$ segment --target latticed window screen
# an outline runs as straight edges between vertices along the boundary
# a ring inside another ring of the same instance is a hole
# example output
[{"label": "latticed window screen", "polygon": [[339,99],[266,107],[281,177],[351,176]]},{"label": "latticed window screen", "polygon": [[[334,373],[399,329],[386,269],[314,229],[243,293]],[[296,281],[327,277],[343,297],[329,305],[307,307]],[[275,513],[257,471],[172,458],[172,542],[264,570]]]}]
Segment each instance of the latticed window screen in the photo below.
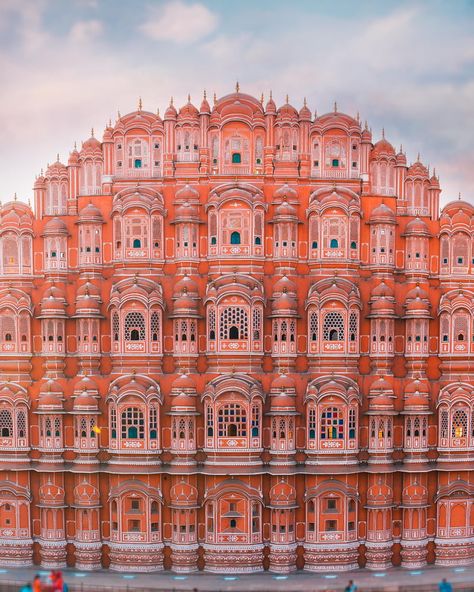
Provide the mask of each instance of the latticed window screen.
[{"label": "latticed window screen", "polygon": [[452,426],[451,431],[452,437],[464,437],[467,435],[468,417],[466,411],[459,409],[454,412],[452,419]]},{"label": "latticed window screen", "polygon": [[449,415],[447,410],[442,410],[441,415],[441,437],[444,438],[448,438],[449,428]]},{"label": "latticed window screen", "polygon": [[216,316],[215,309],[213,308],[209,308],[208,313],[208,321],[209,335],[209,339],[215,339],[216,331]]},{"label": "latticed window screen", "polygon": [[117,312],[114,312],[112,319],[113,340],[115,341],[119,341],[120,329],[120,325],[119,316]]},{"label": "latticed window screen", "polygon": [[159,340],[160,330],[160,316],[158,312],[154,311],[151,316],[151,321],[150,325],[151,329],[151,340],[155,342]]},{"label": "latticed window screen", "polygon": [[218,437],[224,437],[233,436],[240,437],[244,437],[247,435],[246,414],[246,410],[240,405],[236,403],[228,403],[219,408],[218,415]]},{"label": "latticed window screen", "polygon": [[26,419],[26,413],[23,411],[19,411],[17,414],[17,437],[22,438],[26,437],[27,430]]},{"label": "latticed window screen", "polygon": [[161,246],[162,239],[161,234],[161,221],[158,217],[153,217],[152,220],[152,235],[153,247],[156,248],[160,248]]},{"label": "latticed window screen", "polygon": [[320,428],[321,439],[344,439],[344,419],[342,410],[336,407],[328,407],[323,409],[321,416],[321,424]]},{"label": "latticed window screen", "polygon": [[260,339],[261,331],[261,326],[262,316],[261,311],[258,307],[253,310],[253,338],[254,340],[258,340]]},{"label": "latticed window screen", "polygon": [[310,340],[314,342],[318,340],[318,313],[315,309],[310,312],[309,322]]},{"label": "latticed window screen", "polygon": [[420,419],[419,417],[415,417],[414,422],[414,435],[415,437],[419,437],[420,435]]},{"label": "latticed window screen", "polygon": [[5,342],[16,342],[15,322],[13,314],[9,312],[0,315],[0,339]]},{"label": "latticed window screen", "polygon": [[13,424],[12,413],[8,410],[4,409],[0,411],[0,433],[2,437],[13,437]]},{"label": "latticed window screen", "polygon": [[349,324],[349,331],[350,341],[355,341],[357,340],[358,330],[358,317],[357,313],[354,311],[350,313]]},{"label": "latticed window screen", "polygon": [[349,411],[349,420],[348,424],[349,430],[349,438],[352,439],[356,438],[356,409],[354,408],[350,408]]},{"label": "latticed window screen", "polygon": [[133,311],[135,312],[129,312],[125,317],[125,340],[145,340],[145,322],[144,317],[141,313]]},{"label": "latticed window screen", "polygon": [[332,311],[327,313],[324,318],[323,331],[323,341],[344,341],[344,323],[343,314],[336,312]]},{"label": "latticed window screen", "polygon": [[308,435],[310,439],[312,439],[316,438],[316,410],[313,406],[309,408],[308,417]]},{"label": "latticed window screen", "polygon": [[80,422],[80,437],[83,438],[87,437],[88,435],[88,423],[86,418],[85,417],[81,417]]},{"label": "latticed window screen", "polygon": [[122,438],[127,439],[144,439],[145,429],[145,425],[143,412],[138,408],[134,407],[130,407],[121,412],[121,430]]},{"label": "latticed window screen", "polygon": [[222,310],[220,317],[220,339],[248,339],[248,315],[246,309],[239,307],[227,307]]},{"label": "latticed window screen", "polygon": [[54,433],[55,437],[59,437],[61,434],[61,421],[59,417],[56,417],[54,420]]},{"label": "latticed window screen", "polygon": [[117,435],[117,416],[116,409],[112,407],[110,415],[111,431],[111,437],[116,439]]},{"label": "latticed window screen", "polygon": [[466,341],[468,338],[469,316],[467,311],[463,311],[457,313],[454,317],[454,339],[458,341]]},{"label": "latticed window screen", "polygon": [[150,406],[149,413],[149,423],[150,435],[150,439],[156,439],[158,434],[158,419],[157,408],[154,404]]},{"label": "latticed window screen", "polygon": [[258,405],[254,405],[252,408],[252,436],[256,437],[257,436],[259,435],[260,421],[260,409]]},{"label": "latticed window screen", "polygon": [[207,435],[208,437],[212,437],[214,433],[214,421],[213,410],[212,408],[209,404],[207,407],[206,419],[207,429]]}]

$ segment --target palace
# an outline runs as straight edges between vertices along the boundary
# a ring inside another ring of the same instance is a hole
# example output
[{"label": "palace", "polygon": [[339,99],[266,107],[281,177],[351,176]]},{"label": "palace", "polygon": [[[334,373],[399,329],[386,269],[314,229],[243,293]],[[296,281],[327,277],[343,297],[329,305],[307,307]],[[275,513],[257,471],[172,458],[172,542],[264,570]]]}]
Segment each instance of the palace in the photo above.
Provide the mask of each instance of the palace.
[{"label": "palace", "polygon": [[178,111],[171,102],[163,117],[139,107],[106,127],[101,141],[93,135],[70,154],[68,163],[54,162],[34,182],[34,209],[16,200],[0,207],[0,565],[148,571],[159,570],[224,572],[373,569],[391,566],[458,565],[474,562],[474,397],[474,206],[461,200],[451,201],[439,212],[440,182],[418,159],[412,164],[383,137],[375,143],[367,125],[337,110],[314,118],[305,103],[301,110],[253,98],[237,91],[196,108],[190,100]]}]

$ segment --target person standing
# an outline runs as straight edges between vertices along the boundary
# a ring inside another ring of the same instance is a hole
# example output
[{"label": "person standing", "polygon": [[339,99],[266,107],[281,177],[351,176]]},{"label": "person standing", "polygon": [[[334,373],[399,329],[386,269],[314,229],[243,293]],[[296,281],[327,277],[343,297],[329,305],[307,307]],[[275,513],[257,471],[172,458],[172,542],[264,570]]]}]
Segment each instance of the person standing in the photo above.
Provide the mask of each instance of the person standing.
[{"label": "person standing", "polygon": [[447,578],[443,578],[441,582],[438,584],[438,588],[439,592],[453,592],[453,589],[451,583],[450,583],[445,579]]}]

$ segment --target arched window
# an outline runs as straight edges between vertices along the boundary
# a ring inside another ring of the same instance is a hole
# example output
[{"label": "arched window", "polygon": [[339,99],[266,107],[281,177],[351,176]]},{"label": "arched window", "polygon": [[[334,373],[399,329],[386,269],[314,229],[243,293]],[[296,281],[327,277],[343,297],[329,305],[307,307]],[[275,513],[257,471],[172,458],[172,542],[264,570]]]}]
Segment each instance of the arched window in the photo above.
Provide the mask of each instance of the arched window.
[{"label": "arched window", "polygon": [[228,403],[221,406],[218,411],[218,437],[247,437],[247,418],[246,411],[239,403]]},{"label": "arched window", "polygon": [[231,244],[237,244],[235,245],[241,244],[241,237],[239,232],[235,231],[231,233],[231,237],[230,240]]},{"label": "arched window", "polygon": [[138,439],[143,440],[145,437],[145,423],[143,411],[136,407],[128,407],[121,412],[121,436],[123,440],[130,439]]},{"label": "arched window", "polygon": [[145,334],[145,322],[143,314],[138,312],[133,311],[126,314],[124,328],[125,326],[125,341],[143,341],[146,339]]},{"label": "arched window", "polygon": [[13,438],[13,422],[12,415],[11,411],[4,409],[0,410],[0,431],[1,437],[6,438]]},{"label": "arched window", "polygon": [[339,240],[334,238],[330,240],[330,248],[338,248],[339,246]]},{"label": "arched window", "polygon": [[241,158],[241,154],[237,152],[236,152],[232,154],[232,163],[235,164],[241,164],[242,160]]},{"label": "arched window", "polygon": [[332,311],[326,313],[324,317],[323,330],[323,341],[344,341],[344,319],[342,314],[337,312]]}]

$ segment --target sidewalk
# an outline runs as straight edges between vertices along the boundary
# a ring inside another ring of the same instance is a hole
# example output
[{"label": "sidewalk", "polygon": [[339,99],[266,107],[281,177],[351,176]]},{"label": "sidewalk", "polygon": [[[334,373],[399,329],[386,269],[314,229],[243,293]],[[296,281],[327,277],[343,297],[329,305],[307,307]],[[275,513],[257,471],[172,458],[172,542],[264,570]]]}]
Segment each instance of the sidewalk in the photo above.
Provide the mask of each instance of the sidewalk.
[{"label": "sidewalk", "polygon": [[[410,591],[429,592],[437,590],[437,584],[444,576],[453,584],[454,590],[474,591],[474,565],[469,567],[447,568],[429,566],[421,569],[409,570],[397,568],[376,572],[365,570],[341,573],[315,574],[300,571],[293,574],[285,575],[272,574],[268,572],[244,575],[218,575],[199,572],[195,574],[181,575],[166,571],[143,574],[122,574],[105,570],[86,572],[68,568],[63,570],[64,578],[68,584],[71,592],[82,591],[87,592],[158,591],[167,592],[174,591],[225,592],[274,592],[283,591],[287,592],[338,591],[342,590],[349,580],[353,579],[361,592],[367,590],[393,592],[406,592]],[[38,568],[0,568],[0,592],[18,589],[19,585],[32,580],[35,574],[39,573],[46,581],[50,571]],[[9,584],[15,584],[13,588],[6,587]]]}]

